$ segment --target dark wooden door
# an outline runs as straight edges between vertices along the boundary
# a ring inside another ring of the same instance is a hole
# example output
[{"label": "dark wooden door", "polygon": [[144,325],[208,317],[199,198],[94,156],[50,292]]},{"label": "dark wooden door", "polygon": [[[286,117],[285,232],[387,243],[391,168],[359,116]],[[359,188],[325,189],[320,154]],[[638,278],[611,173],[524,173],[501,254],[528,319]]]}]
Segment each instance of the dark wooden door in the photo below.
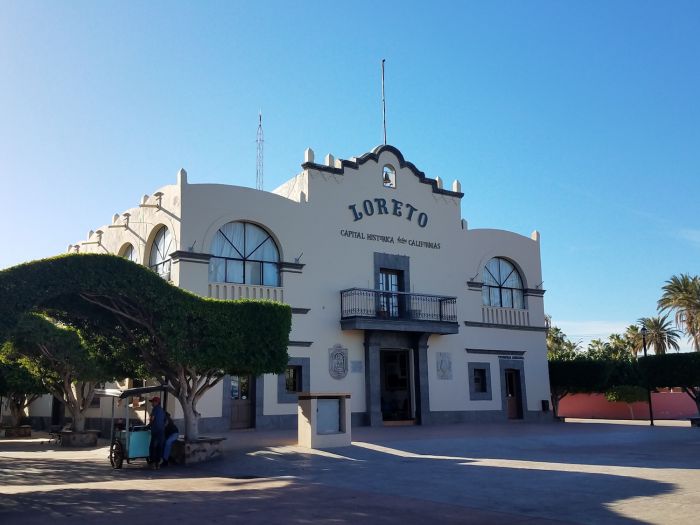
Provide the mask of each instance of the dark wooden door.
[{"label": "dark wooden door", "polygon": [[516,369],[506,369],[505,371],[507,415],[509,419],[522,419],[523,415],[520,375],[520,371]]},{"label": "dark wooden door", "polygon": [[410,372],[409,363],[409,350],[386,350],[382,349],[380,356],[380,379],[382,415],[384,421],[403,421],[410,420],[412,411],[411,402]]},{"label": "dark wooden door", "polygon": [[233,429],[250,428],[252,424],[252,380],[251,376],[231,376],[231,420],[230,427]]}]

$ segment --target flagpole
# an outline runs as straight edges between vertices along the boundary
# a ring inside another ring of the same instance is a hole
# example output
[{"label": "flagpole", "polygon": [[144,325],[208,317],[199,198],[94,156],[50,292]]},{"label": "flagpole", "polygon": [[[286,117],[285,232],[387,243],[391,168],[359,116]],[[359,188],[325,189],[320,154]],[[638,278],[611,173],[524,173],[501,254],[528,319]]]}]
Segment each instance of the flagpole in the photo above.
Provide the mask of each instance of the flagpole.
[{"label": "flagpole", "polygon": [[381,65],[382,67],[382,96],[383,118],[383,131],[384,145],[388,144],[387,143],[386,120],[386,113],[385,90],[384,77],[385,63],[385,59],[382,59]]}]

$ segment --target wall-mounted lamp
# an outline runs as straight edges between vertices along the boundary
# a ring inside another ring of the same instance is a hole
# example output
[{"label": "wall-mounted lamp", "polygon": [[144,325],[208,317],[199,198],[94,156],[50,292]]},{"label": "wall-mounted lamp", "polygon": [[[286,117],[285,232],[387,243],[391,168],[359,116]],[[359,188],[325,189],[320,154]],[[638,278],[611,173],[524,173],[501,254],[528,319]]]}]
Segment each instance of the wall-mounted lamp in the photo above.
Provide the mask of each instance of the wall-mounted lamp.
[{"label": "wall-mounted lamp", "polygon": [[157,200],[156,204],[158,208],[161,208],[163,193],[161,192],[157,192],[152,195],[157,199]]}]

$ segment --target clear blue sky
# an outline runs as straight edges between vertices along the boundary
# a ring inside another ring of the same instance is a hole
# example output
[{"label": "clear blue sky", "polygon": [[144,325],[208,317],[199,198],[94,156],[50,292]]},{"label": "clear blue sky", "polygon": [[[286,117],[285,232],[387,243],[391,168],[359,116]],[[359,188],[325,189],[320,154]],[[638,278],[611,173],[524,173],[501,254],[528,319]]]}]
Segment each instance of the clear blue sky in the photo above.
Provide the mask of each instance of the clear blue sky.
[{"label": "clear blue sky", "polygon": [[265,183],[268,190],[297,173],[305,147],[344,158],[364,153],[381,142],[380,59],[387,58],[388,140],[429,176],[461,180],[465,194],[461,212],[472,227],[502,228],[528,235],[534,228],[541,231],[546,311],[575,339],[603,335],[654,312],[663,281],[678,272],[699,273],[700,233],[697,205],[700,192],[700,5],[696,2],[341,2],[43,2],[3,0],[0,4],[0,239],[0,268],[65,251],[66,247],[163,184],[173,183],[178,168],[186,167],[192,182],[218,182],[254,186],[257,113],[262,107],[265,131]]}]

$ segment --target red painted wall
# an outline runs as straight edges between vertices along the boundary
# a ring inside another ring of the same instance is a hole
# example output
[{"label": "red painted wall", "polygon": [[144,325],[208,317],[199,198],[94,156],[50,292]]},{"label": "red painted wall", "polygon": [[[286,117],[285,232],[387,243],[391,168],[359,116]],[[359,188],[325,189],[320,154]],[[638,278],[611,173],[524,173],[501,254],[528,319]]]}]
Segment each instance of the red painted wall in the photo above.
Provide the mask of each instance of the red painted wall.
[{"label": "red painted wall", "polygon": [[[603,394],[576,394],[566,396],[560,401],[559,416],[564,417],[603,419],[649,419],[649,414],[647,402],[640,402],[629,404],[608,402]],[[681,419],[699,415],[694,401],[684,392],[654,392],[652,396],[653,409],[655,419]]]}]

